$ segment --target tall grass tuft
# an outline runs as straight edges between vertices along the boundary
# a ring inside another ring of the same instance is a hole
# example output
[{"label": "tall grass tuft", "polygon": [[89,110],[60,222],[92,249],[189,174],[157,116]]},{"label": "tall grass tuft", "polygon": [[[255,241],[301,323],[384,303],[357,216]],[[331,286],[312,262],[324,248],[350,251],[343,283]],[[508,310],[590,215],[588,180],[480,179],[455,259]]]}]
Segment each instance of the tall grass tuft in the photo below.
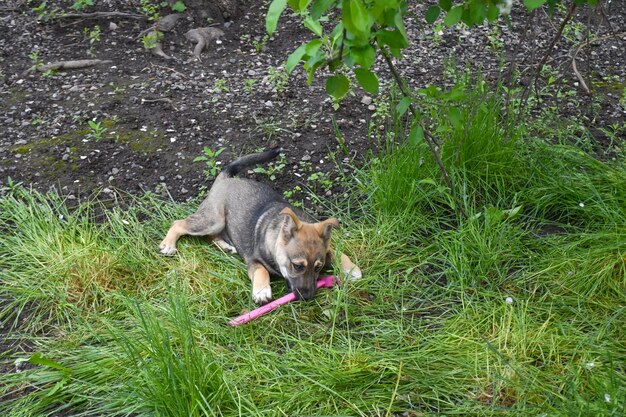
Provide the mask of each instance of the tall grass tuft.
[{"label": "tall grass tuft", "polygon": [[177,285],[168,289],[167,302],[164,306],[152,307],[135,303],[132,309],[134,316],[129,327],[112,327],[111,331],[116,342],[125,353],[123,363],[132,377],[125,383],[144,411],[150,411],[159,416],[213,416],[221,414],[221,410],[229,406],[229,393],[224,381],[221,368],[197,340],[204,337],[206,330],[191,314],[187,300],[188,294]]}]

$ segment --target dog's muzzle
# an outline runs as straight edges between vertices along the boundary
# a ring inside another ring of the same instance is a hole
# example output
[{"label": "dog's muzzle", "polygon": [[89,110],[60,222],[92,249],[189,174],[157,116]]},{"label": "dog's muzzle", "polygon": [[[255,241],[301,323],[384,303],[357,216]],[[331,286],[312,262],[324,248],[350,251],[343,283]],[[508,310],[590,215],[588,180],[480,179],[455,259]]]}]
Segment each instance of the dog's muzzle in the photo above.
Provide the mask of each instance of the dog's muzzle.
[{"label": "dog's muzzle", "polygon": [[286,279],[289,289],[295,294],[297,300],[303,300],[307,301],[313,299],[315,295],[316,289],[316,280],[311,279],[312,283],[310,286],[308,283],[293,283]]}]

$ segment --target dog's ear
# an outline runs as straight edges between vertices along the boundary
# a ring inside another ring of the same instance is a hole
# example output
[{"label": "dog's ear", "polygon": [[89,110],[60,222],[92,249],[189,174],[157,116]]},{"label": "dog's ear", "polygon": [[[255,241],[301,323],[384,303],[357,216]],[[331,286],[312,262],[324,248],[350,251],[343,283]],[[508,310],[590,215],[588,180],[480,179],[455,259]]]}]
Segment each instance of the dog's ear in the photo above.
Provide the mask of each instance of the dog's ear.
[{"label": "dog's ear", "polygon": [[330,240],[331,233],[333,228],[339,228],[340,225],[338,220],[335,218],[330,218],[326,220],[315,224],[315,227],[320,236],[326,241]]},{"label": "dog's ear", "polygon": [[284,219],[281,228],[282,235],[286,241],[290,240],[293,236],[294,232],[300,230],[302,226],[302,222],[293,211],[290,207],[286,207],[279,213],[284,216]]}]

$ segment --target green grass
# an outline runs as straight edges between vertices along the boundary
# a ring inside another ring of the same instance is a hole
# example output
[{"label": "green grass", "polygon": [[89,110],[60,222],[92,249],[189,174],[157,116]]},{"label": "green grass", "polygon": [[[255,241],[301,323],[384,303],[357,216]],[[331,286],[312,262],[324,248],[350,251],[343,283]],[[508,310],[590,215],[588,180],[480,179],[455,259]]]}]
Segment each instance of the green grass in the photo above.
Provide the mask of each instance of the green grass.
[{"label": "green grass", "polygon": [[[549,144],[533,135],[534,125],[507,127],[500,113],[501,102],[482,93],[455,104],[462,112],[463,128],[451,126],[444,113],[430,113],[444,143],[443,155],[467,217],[460,217],[423,143],[389,144],[355,180],[348,200],[329,205],[328,212],[342,217],[342,228],[334,237],[335,243],[362,267],[364,279],[322,292],[311,303],[293,303],[241,327],[227,327],[228,319],[252,308],[244,265],[238,257],[225,254],[202,238],[183,238],[177,257],[161,257],[155,248],[171,221],[193,212],[194,205],[160,201],[149,195],[135,199],[128,209],[102,209],[95,203],[84,203],[70,211],[56,195],[42,195],[14,186],[0,200],[0,318],[14,347],[1,354],[0,416],[51,416],[65,411],[77,415],[197,416],[352,415],[366,416],[471,415],[623,416],[626,411],[626,335],[623,324],[626,314],[626,166],[623,161],[604,163],[571,146]],[[276,297],[287,291],[283,282],[272,282]],[[14,372],[16,359],[22,372]]]}]

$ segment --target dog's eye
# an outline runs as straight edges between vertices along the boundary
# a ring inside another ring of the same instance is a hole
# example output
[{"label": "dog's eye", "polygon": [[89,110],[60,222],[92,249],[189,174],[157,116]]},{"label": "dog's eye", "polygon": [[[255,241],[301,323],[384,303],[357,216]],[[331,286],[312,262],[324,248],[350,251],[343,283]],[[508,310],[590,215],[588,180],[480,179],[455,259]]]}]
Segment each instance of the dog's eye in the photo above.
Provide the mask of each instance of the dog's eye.
[{"label": "dog's eye", "polygon": [[295,271],[300,272],[304,271],[305,267],[303,264],[298,264],[294,263],[292,264]]},{"label": "dog's eye", "polygon": [[320,264],[316,264],[315,269],[316,272],[318,272],[322,269],[323,265],[324,264],[318,263]]}]

